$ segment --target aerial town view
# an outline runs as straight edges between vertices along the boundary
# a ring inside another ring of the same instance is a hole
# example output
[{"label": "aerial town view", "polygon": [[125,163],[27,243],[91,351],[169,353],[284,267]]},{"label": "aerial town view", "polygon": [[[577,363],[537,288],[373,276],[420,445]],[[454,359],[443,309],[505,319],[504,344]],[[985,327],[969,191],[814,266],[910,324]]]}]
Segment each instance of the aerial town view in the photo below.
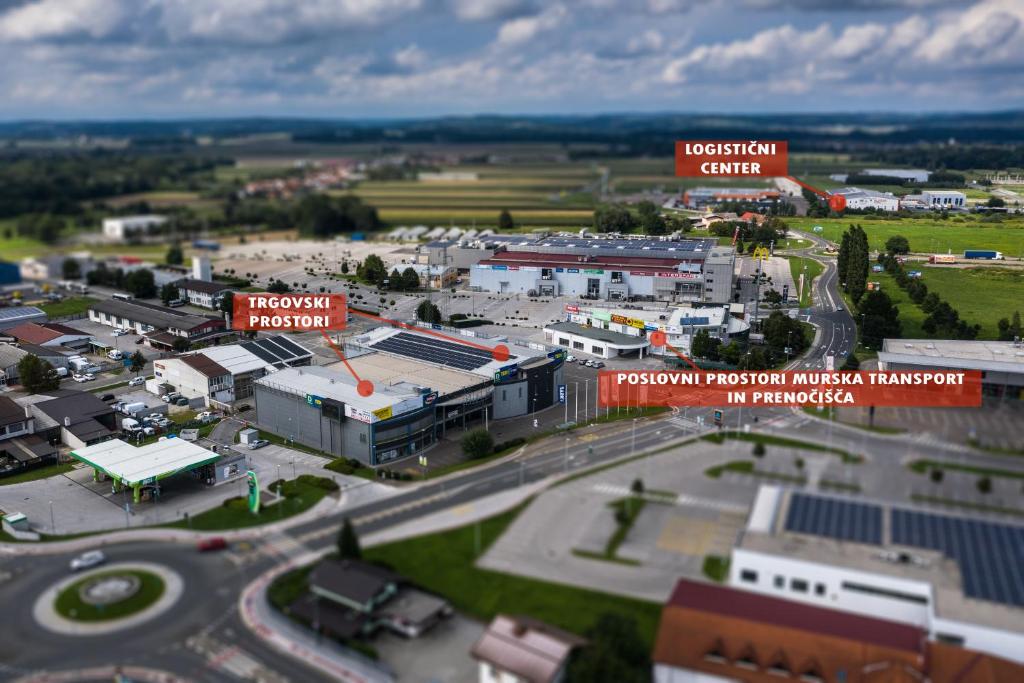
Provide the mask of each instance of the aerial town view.
[{"label": "aerial town view", "polygon": [[1024,683],[1024,1],[1012,0],[0,0],[0,640],[0,681],[16,683],[780,683]]}]

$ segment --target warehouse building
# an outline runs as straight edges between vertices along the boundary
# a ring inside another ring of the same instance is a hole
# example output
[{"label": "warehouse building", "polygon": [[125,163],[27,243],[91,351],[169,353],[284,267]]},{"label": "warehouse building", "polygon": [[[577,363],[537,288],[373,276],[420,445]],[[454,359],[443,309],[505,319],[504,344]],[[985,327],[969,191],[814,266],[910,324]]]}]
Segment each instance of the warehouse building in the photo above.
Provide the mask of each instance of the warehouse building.
[{"label": "warehouse building", "polygon": [[362,379],[373,382],[375,389],[370,396],[360,396],[351,373],[342,363],[329,367],[286,368],[255,381],[256,420],[261,429],[339,457],[356,458],[373,467],[422,452],[435,444],[447,429],[524,415],[553,406],[564,389],[564,351],[549,351],[541,345],[510,344],[511,354],[507,361],[495,361],[490,350],[498,342],[491,340],[470,347],[416,331],[381,328],[350,339],[344,350],[350,368]]},{"label": "warehouse building", "polygon": [[521,293],[533,296],[577,296],[582,298],[626,301],[657,300],[725,303],[731,300],[735,254],[733,247],[719,247],[714,239],[663,240],[605,239],[550,237],[522,244],[510,244],[503,250],[475,265],[471,270],[471,286],[479,290],[502,293]]},{"label": "warehouse building", "polygon": [[166,350],[171,350],[177,340],[182,339],[192,342],[213,338],[225,332],[225,323],[222,318],[201,316],[162,306],[136,301],[125,301],[110,299],[91,303],[89,310],[89,320],[115,328],[127,329],[142,335],[146,340],[147,345]]},{"label": "warehouse building", "polygon": [[880,211],[894,212],[900,210],[900,199],[891,193],[885,193],[853,187],[847,187],[829,191],[833,195],[842,195],[846,200],[846,208],[859,210],[874,209]]},{"label": "warehouse building", "polygon": [[956,191],[925,190],[919,194],[908,194],[902,199],[905,205],[912,208],[922,208],[936,210],[963,210],[967,208],[966,194],[962,192]]},{"label": "warehouse building", "polygon": [[758,491],[745,528],[731,554],[728,583],[732,587],[797,603],[891,621],[919,628],[928,639],[1001,657],[1020,663],[1024,662],[1024,578],[1018,552],[1024,545],[1024,525],[905,506],[762,485]]},{"label": "warehouse building", "polygon": [[769,207],[781,197],[781,193],[777,189],[771,188],[722,188],[698,187],[685,190],[683,194],[683,204],[689,209],[702,210],[727,202],[735,202],[752,203],[764,207]]},{"label": "warehouse building", "polygon": [[88,351],[92,335],[60,323],[51,323],[47,322],[39,323],[32,322],[22,324],[7,330],[6,334],[14,337],[21,342],[42,346],[64,347],[78,351]]},{"label": "warehouse building", "polygon": [[463,273],[469,272],[470,268],[480,261],[493,255],[495,250],[494,245],[487,245],[483,240],[435,240],[419,247],[417,251],[417,263],[425,265],[434,265],[449,266]]},{"label": "warehouse building", "polygon": [[1018,400],[1024,399],[1024,342],[946,340],[886,339],[878,356],[879,370],[977,370],[982,372],[982,395]]}]

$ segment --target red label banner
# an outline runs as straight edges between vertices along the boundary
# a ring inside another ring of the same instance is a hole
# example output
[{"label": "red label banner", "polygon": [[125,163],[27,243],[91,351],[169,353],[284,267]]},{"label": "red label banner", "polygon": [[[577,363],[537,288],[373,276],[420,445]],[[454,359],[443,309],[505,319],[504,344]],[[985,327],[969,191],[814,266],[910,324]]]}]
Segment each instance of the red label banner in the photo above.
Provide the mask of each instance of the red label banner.
[{"label": "red label banner", "polygon": [[675,175],[686,177],[701,177],[788,176],[788,145],[787,141],[698,140],[700,141],[677,141],[675,148]]},{"label": "red label banner", "polygon": [[853,372],[801,371],[703,371],[614,370],[598,372],[600,407],[640,406],[787,407],[815,406],[940,407],[980,407],[982,400],[980,371],[860,371]]},{"label": "red label banner", "polygon": [[236,293],[233,298],[233,311],[232,328],[239,330],[274,330],[278,331],[341,330],[345,328],[347,317],[346,296],[342,294],[302,294]]}]

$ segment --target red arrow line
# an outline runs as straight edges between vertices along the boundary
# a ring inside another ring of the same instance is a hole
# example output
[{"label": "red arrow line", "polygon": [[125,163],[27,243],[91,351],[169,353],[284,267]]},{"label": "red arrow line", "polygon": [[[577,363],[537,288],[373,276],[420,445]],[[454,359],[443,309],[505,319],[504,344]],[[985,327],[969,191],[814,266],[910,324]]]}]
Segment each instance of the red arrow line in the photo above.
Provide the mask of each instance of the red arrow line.
[{"label": "red arrow line", "polygon": [[328,335],[325,330],[321,330],[322,334],[327,341],[329,345],[337,354],[348,370],[356,380],[358,382],[362,381],[342,352]]},{"label": "red arrow line", "polygon": [[787,176],[787,180],[788,179],[796,183],[802,187],[822,197],[827,197],[829,193],[812,186],[792,176]]},{"label": "red arrow line", "polygon": [[696,365],[692,359],[688,357],[683,354],[676,348],[672,345],[666,342],[664,346],[674,353],[680,358],[686,362],[695,370],[700,370],[699,366]]}]

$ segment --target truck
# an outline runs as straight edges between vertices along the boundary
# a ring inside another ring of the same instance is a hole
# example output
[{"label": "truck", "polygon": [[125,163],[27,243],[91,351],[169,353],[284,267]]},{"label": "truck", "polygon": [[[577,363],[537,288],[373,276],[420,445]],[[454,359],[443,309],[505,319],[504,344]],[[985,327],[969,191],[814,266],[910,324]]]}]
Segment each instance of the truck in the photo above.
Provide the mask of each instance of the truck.
[{"label": "truck", "polygon": [[127,415],[134,416],[141,412],[148,409],[147,403],[142,402],[134,402],[130,403],[126,403],[121,410],[123,414]]},{"label": "truck", "polygon": [[99,367],[87,359],[81,356],[74,356],[68,359],[68,364],[72,371],[76,373],[96,373],[100,371]]},{"label": "truck", "polygon": [[928,263],[956,263],[956,257],[951,254],[934,254],[929,256]]},{"label": "truck", "polygon": [[1004,258],[1001,252],[992,250],[966,250],[964,253],[964,259],[998,260],[1002,260]]},{"label": "truck", "polygon": [[120,350],[112,349],[107,352],[107,358],[117,361],[123,359],[123,354]]}]

